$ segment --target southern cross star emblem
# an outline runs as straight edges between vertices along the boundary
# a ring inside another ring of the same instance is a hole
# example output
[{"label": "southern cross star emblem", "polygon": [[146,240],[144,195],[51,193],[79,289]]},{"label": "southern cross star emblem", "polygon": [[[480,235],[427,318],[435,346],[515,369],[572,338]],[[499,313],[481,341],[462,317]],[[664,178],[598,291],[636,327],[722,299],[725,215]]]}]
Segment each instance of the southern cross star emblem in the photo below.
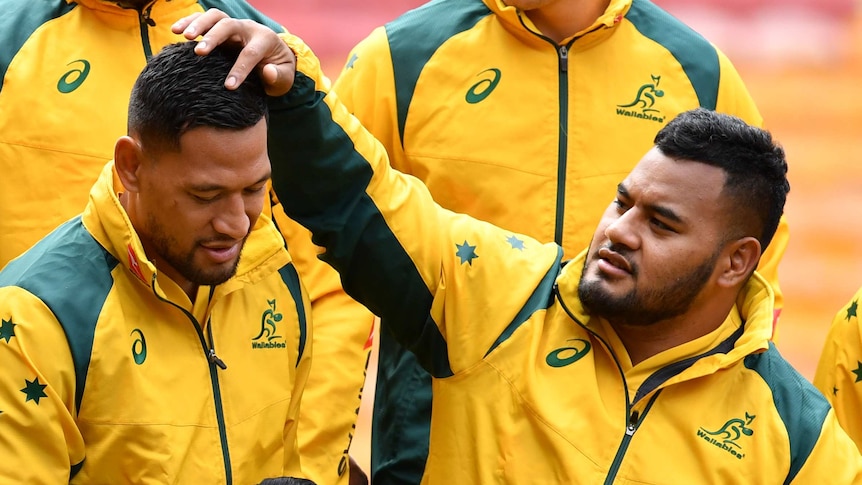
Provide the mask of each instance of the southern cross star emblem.
[{"label": "southern cross star emblem", "polygon": [[463,244],[456,244],[457,250],[456,254],[460,259],[461,264],[467,263],[472,266],[472,260],[479,257],[478,256],[475,251],[477,246],[472,246],[468,244],[466,240],[464,240]]},{"label": "southern cross star emblem", "polygon": [[0,319],[0,339],[4,339],[8,344],[12,337],[15,337],[15,333],[14,328],[17,324],[13,323],[10,318],[10,320],[4,320]]},{"label": "southern cross star emblem", "polygon": [[513,235],[507,238],[507,241],[511,246],[514,250],[515,249],[523,251],[525,247],[524,245],[524,241]]},{"label": "southern cross star emblem", "polygon": [[854,300],[850,305],[847,310],[847,313],[845,319],[849,321],[852,317],[857,317],[858,300]]},{"label": "southern cross star emblem", "polygon": [[25,388],[21,389],[21,392],[25,393],[26,397],[25,402],[33,400],[38,406],[40,398],[46,398],[47,396],[44,391],[47,386],[48,385],[39,383],[38,376],[33,381],[25,380],[26,384]]}]

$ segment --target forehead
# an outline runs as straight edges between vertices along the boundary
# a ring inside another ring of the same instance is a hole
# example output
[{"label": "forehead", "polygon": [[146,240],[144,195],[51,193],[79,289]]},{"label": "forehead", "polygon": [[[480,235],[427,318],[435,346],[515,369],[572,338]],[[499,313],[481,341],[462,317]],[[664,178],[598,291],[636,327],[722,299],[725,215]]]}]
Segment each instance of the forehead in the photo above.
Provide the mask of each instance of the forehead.
[{"label": "forehead", "polygon": [[682,160],[675,160],[665,155],[657,148],[653,148],[644,156],[621,184],[630,196],[645,204],[666,206],[682,214],[692,214],[701,213],[707,209],[718,210],[722,200],[722,193],[726,177],[724,172],[720,168],[697,162]]},{"label": "forehead", "polygon": [[157,165],[164,175],[171,175],[178,184],[218,184],[227,186],[253,183],[270,171],[270,165],[267,151],[266,124],[264,120],[249,128],[239,130],[199,127],[188,131],[180,138],[180,150],[173,152],[163,152],[158,155]]}]

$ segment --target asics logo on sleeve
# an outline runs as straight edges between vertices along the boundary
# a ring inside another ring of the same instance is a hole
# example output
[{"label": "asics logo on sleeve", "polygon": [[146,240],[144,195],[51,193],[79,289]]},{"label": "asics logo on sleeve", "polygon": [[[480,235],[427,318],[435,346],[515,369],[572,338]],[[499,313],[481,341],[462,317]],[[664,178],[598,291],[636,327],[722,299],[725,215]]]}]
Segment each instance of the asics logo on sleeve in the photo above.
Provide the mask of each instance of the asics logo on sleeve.
[{"label": "asics logo on sleeve", "polygon": [[570,339],[566,342],[575,342],[570,346],[562,347],[554,350],[547,355],[546,362],[549,366],[557,368],[564,367],[576,362],[589,353],[591,349],[591,345],[587,340],[581,339]]},{"label": "asics logo on sleeve", "polygon": [[82,58],[71,62],[66,66],[74,66],[74,67],[62,75],[57,84],[58,91],[64,94],[70,93],[80,87],[86,79],[90,71],[90,63]]},{"label": "asics logo on sleeve", "polygon": [[141,330],[136,328],[129,334],[132,336],[136,336],[131,348],[134,361],[137,365],[143,364],[147,356],[147,347],[145,338]]},{"label": "asics logo on sleeve", "polygon": [[468,103],[475,104],[485,100],[497,86],[501,78],[501,70],[494,68],[490,68],[481,72],[476,76],[483,76],[483,74],[489,73],[482,79],[471,86],[467,93],[465,98]]}]

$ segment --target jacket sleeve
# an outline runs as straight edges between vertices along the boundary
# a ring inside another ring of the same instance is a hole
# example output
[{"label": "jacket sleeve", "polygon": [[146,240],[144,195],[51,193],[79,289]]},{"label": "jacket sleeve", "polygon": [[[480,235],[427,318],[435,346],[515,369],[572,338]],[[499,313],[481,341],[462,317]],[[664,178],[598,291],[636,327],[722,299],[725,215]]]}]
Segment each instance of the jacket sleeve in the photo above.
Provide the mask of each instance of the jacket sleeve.
[{"label": "jacket sleeve", "polygon": [[835,418],[835,414],[830,410],[822,426],[820,436],[811,452],[793,479],[785,482],[800,485],[820,483],[841,484],[855,484],[862,483],[862,456],[857,448]]},{"label": "jacket sleeve", "polygon": [[861,288],[848,303],[835,315],[824,345],[814,377],[814,384],[824,395],[833,407],[839,422],[862,451],[862,415],[859,411],[862,406],[862,385],[858,384],[862,376],[862,335],[860,333],[860,323],[857,315],[859,303],[862,298]]},{"label": "jacket sleeve", "polygon": [[67,484],[83,463],[85,455],[83,438],[76,425],[76,378],[72,357],[62,328],[48,308],[37,298],[19,287],[0,287],[0,457],[0,483]]},{"label": "jacket sleeve", "polygon": [[273,168],[273,186],[287,214],[312,231],[314,243],[326,248],[322,258],[340,272],[344,289],[378,316],[404,323],[390,330],[436,376],[450,375],[482,358],[506,326],[516,320],[541,283],[557,268],[561,252],[556,245],[545,245],[438,207],[420,180],[391,169],[384,147],[360,125],[331,91],[312,52],[296,39],[290,44],[297,56],[298,70],[294,86],[286,96],[271,100],[269,150]]},{"label": "jacket sleeve", "polygon": [[[752,98],[738,72],[724,53],[716,49],[719,58],[720,72],[719,90],[717,98],[716,111],[734,115],[755,126],[764,127],[764,121]],[[778,266],[785,253],[790,235],[788,224],[786,217],[782,215],[777,231],[762,257],[757,271],[772,285],[775,295],[775,303],[773,324],[776,324],[783,308],[784,299],[779,282]]]}]

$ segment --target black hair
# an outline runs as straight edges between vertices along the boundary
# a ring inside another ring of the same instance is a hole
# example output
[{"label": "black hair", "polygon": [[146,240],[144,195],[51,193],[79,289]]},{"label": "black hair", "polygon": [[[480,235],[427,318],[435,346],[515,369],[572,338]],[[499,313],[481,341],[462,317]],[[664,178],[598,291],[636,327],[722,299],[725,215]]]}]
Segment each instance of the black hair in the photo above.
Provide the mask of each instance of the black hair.
[{"label": "black hair", "polygon": [[783,148],[776,143],[768,131],[748,124],[737,117],[701,108],[697,108],[678,115],[657,133],[654,143],[663,154],[676,160],[699,162],[720,168],[727,174],[723,192],[731,198],[735,211],[729,218],[738,236],[748,236],[757,237],[764,251],[772,239],[778,226],[790,187],[786,176],[788,168]]},{"label": "black hair", "polygon": [[257,485],[316,485],[313,481],[306,479],[302,478],[284,477],[277,477],[275,478],[267,478],[262,481]]},{"label": "black hair", "polygon": [[196,127],[209,127],[240,130],[254,126],[263,118],[268,119],[268,111],[263,83],[255,71],[235,90],[225,89],[224,82],[237,58],[238,50],[221,44],[207,55],[197,55],[194,51],[196,41],[169,44],[149,60],[134,84],[129,102],[128,133],[138,137],[145,150],[157,151],[179,151],[181,135]]}]

